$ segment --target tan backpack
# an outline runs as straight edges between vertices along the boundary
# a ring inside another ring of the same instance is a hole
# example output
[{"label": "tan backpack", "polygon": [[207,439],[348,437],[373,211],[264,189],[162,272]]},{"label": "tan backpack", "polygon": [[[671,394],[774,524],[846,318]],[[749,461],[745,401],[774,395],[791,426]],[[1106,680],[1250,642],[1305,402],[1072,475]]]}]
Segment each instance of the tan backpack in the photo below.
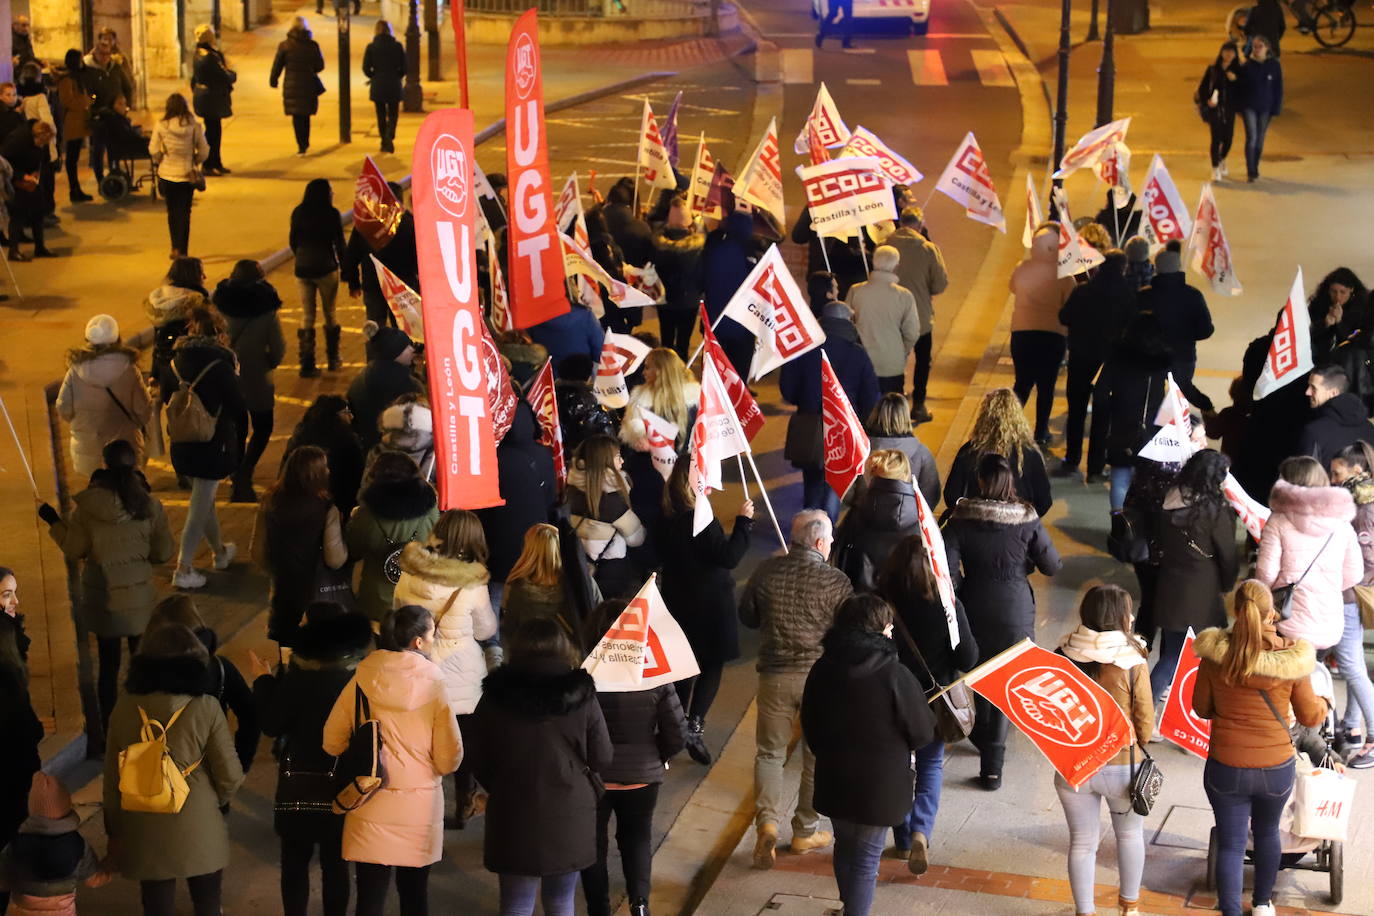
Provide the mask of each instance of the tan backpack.
[{"label": "tan backpack", "polygon": [[195,389],[210,370],[223,361],[217,359],[206,365],[193,381],[188,384],[172,363],[172,370],[180,385],[170,399],[166,409],[168,438],[171,443],[204,443],[212,440],[217,426],[218,413],[211,416]]}]

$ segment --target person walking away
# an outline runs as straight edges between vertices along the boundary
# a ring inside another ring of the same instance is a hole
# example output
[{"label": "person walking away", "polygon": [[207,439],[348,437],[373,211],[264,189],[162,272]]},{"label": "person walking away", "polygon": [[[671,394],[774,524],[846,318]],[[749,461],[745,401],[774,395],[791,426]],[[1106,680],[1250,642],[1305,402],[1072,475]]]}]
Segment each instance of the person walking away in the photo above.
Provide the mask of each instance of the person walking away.
[{"label": "person walking away", "polygon": [[[753,206],[741,198],[735,198],[734,208],[707,235],[703,250],[703,267],[705,279],[704,297],[708,317],[725,353],[741,378],[748,382],[756,341],[750,332],[731,318],[723,317],[724,309],[751,271],[763,247],[761,241],[755,238]],[[817,261],[813,257],[813,269]]]},{"label": "person walking away", "polygon": [[46,258],[59,256],[45,245],[44,233],[47,204],[42,182],[44,171],[49,167],[50,145],[54,137],[53,128],[43,121],[31,120],[9,133],[0,145],[0,153],[13,169],[13,195],[7,204],[11,218],[9,228],[9,260],[22,262],[31,260],[30,256],[22,253],[19,248],[23,230],[28,229],[34,244],[33,257]]},{"label": "person walking away", "polygon": [[1134,775],[1134,755],[1143,754],[1142,737],[1154,733],[1155,713],[1146,672],[1146,651],[1132,631],[1133,619],[1130,594],[1115,584],[1090,587],[1079,606],[1079,626],[1062,641],[1058,650],[1109,694],[1133,726],[1133,746],[1122,750],[1086,782],[1075,789],[1058,773],[1053,780],[1069,827],[1068,872],[1077,914],[1087,916],[1094,913],[1096,862],[1101,830],[1100,813],[1103,801],[1107,803],[1117,848],[1119,883],[1118,910],[1121,916],[1139,916],[1140,889],[1145,862],[1144,817],[1132,809],[1131,786]]},{"label": "person walking away", "polygon": [[443,857],[443,776],[458,767],[464,753],[461,735],[447,701],[443,673],[429,658],[434,646],[435,626],[431,613],[422,607],[408,606],[390,612],[382,624],[377,650],[363,658],[336,700],[324,725],[322,748],[326,754],[339,755],[347,749],[362,707],[379,723],[382,746],[386,748],[386,783],[363,805],[344,815],[343,857],[356,864],[357,916],[382,916],[394,872],[401,916],[422,916],[428,912],[428,882],[431,866]]},{"label": "person walking away", "polygon": [[[690,441],[700,399],[701,389],[692,372],[675,351],[666,347],[656,347],[646,355],[642,368],[644,381],[631,391],[620,429],[620,440],[630,448],[625,464],[625,471],[630,483],[632,507],[647,529],[655,530],[661,517],[665,479],[656,466],[652,457],[648,424],[642,411],[648,411],[678,428],[674,446],[679,451],[686,449]],[[650,555],[645,562],[655,563],[657,558]]]},{"label": "person walking away", "polygon": [[[176,883],[186,880],[196,916],[220,915],[222,877],[229,860],[229,836],[222,809],[227,808],[245,778],[219,702],[208,693],[208,653],[193,631],[179,624],[167,624],[148,633],[131,662],[128,679],[111,715],[106,745],[103,782],[105,827],[121,876],[139,882],[144,916],[172,916],[176,911]],[[127,810],[122,803],[120,756],[131,745],[143,740],[144,720],[155,720],[166,727],[166,751],[174,765],[183,772],[189,791],[181,808],[176,813]]]},{"label": "person walking away", "polygon": [[180,551],[172,585],[179,589],[203,588],[207,578],[192,566],[202,537],[211,548],[215,570],[227,570],[237,553],[237,545],[222,540],[214,499],[221,481],[235,472],[240,465],[247,425],[247,411],[236,370],[236,358],[229,348],[225,326],[220,316],[208,307],[195,307],[189,317],[186,335],[176,342],[171,368],[176,378],[188,385],[216,424],[209,441],[172,441],[170,452],[174,470],[191,481],[190,502],[180,541]]},{"label": "person walking away", "polygon": [[1215,815],[1217,860],[1216,875],[1218,901],[1222,916],[1242,916],[1243,866],[1248,846],[1253,849],[1253,916],[1275,916],[1272,894],[1281,858],[1280,820],[1295,781],[1295,753],[1289,731],[1289,710],[1300,725],[1317,726],[1329,710],[1326,702],[1314,693],[1310,677],[1316,665],[1314,647],[1305,640],[1285,637],[1275,631],[1277,614],[1268,588],[1257,580],[1245,580],[1234,596],[1234,621],[1229,629],[1208,629],[1197,635],[1193,648],[1200,660],[1193,693],[1192,711],[1201,718],[1211,720],[1212,734],[1202,781]]},{"label": "person walking away", "polygon": [[1280,56],[1280,41],[1286,29],[1286,17],[1280,0],[1259,0],[1246,17],[1244,25],[1244,32],[1250,43],[1247,53],[1253,54],[1254,46],[1262,40],[1273,57]]},{"label": "person walking away", "polygon": [[[908,400],[898,392],[885,393],[867,419],[866,427],[872,451],[894,449],[903,453],[908,459],[916,485],[931,508],[939,502],[941,492],[940,475],[934,456],[926,445],[913,434]],[[851,493],[857,496],[860,485],[858,481]]]},{"label": "person walking away", "polygon": [[619,424],[616,415],[597,401],[591,383],[598,362],[585,354],[574,354],[555,362],[555,395],[562,434],[565,454],[573,454],[584,440],[594,435],[617,436]]},{"label": "person walking away", "polygon": [[909,461],[903,452],[895,450],[877,450],[870,452],[864,466],[864,487],[855,497],[849,512],[841,523],[837,539],[841,545],[838,565],[850,578],[857,592],[873,592],[877,574],[898,542],[908,536],[919,533],[918,512],[914,479]]},{"label": "person walking away", "polygon": [[915,677],[900,661],[891,635],[894,615],[891,605],[873,594],[850,595],[836,610],[834,623],[821,640],[824,650],[806,678],[800,707],[803,739],[815,755],[815,810],[830,817],[835,831],[834,874],[846,916],[868,916],[872,909],[878,869],[888,829],[909,815],[913,790],[910,759],[935,740],[935,720]]},{"label": "person walking away", "polygon": [[310,119],[318,112],[319,97],[325,90],[319,75],[325,66],[320,47],[313,37],[307,21],[303,16],[295,16],[286,38],[279,45],[270,71],[269,84],[274,90],[281,82],[284,113],[291,118],[297,147],[296,157],[305,157],[310,146]]},{"label": "person walking away", "polygon": [[[1338,666],[1346,680],[1347,703],[1335,741],[1338,752],[1344,752],[1349,766],[1359,769],[1374,767],[1374,688],[1371,684],[1363,648],[1364,626],[1359,602],[1350,600],[1350,593],[1343,594],[1345,623],[1340,640],[1333,650]],[[1362,553],[1365,574],[1358,586],[1369,587],[1374,583],[1374,474],[1374,447],[1362,440],[1340,451],[1332,461],[1332,482],[1349,490],[1356,505],[1354,526]],[[1364,729],[1360,730],[1360,717],[1364,715]]]},{"label": "person walking away", "polygon": [[76,914],[76,886],[101,887],[113,878],[93,849],[79,833],[80,819],[74,811],[69,793],[56,777],[40,771],[34,773],[28,796],[28,815],[14,839],[0,854],[0,884],[9,889],[4,894],[10,904],[6,912],[11,916],[42,916],[46,914]]},{"label": "person walking away", "polygon": [[[833,523],[839,514],[840,500],[825,478],[820,351],[814,349],[784,364],[778,377],[779,391],[786,402],[795,406],[796,410],[789,419],[784,448],[784,458],[802,471],[803,485],[802,504],[805,509],[819,508],[825,511]],[[812,273],[808,280],[808,291],[812,302],[823,302],[818,323],[826,336],[822,347],[857,415],[866,417],[877,404],[880,394],[878,379],[869,355],[864,349],[849,306],[838,300],[838,285],[832,273]]]},{"label": "person walking away", "polygon": [[615,754],[591,675],[576,666],[581,659],[560,625],[553,620],[537,618],[525,621],[510,639],[508,662],[487,675],[473,720],[474,774],[489,793],[484,836],[483,866],[498,876],[500,886],[499,911],[506,916],[532,916],[538,896],[548,916],[572,915],[579,872],[595,864],[601,774],[610,773]]},{"label": "person walking away", "polygon": [[74,507],[64,520],[47,502],[40,505],[39,516],[50,525],[49,533],[68,558],[83,561],[80,608],[84,625],[96,634],[98,650],[97,696],[103,730],[107,726],[117,698],[122,642],[127,642],[132,657],[151,614],[156,598],[152,567],[169,561],[176,549],[165,513],[138,467],[136,449],[126,440],[112,440],[104,448],[104,467],[92,473],[89,486],[74,497]]},{"label": "person walking away", "polygon": [[[1112,349],[1120,339],[1136,306],[1136,290],[1124,275],[1128,257],[1119,248],[1104,251],[1104,262],[1089,281],[1074,288],[1059,314],[1059,320],[1067,329],[1068,360],[1066,382],[1067,415],[1065,425],[1065,455],[1057,471],[1060,476],[1077,476],[1083,450],[1083,442],[1089,407],[1093,400],[1096,380]],[[1086,476],[1091,480],[1101,477],[1106,467],[1089,461]],[[1105,445],[1099,441],[1096,448],[1090,443],[1089,456],[1103,456]],[[1105,427],[1094,427],[1105,433]]]},{"label": "person walking away", "polygon": [[[361,298],[365,307],[367,319],[381,326],[396,326],[396,320],[381,290],[377,269],[372,260],[373,255],[412,289],[419,289],[419,272],[413,214],[403,208],[390,240],[379,251],[373,248],[367,236],[355,225],[349,235],[343,267],[343,276],[352,298]],[[398,182],[388,182],[388,186],[398,201],[404,202],[404,190]]]},{"label": "person walking away", "polygon": [[93,197],[82,190],[79,178],[80,154],[90,133],[90,121],[92,98],[83,85],[83,62],[81,52],[74,48],[67,50],[63,74],[58,80],[56,86],[60,109],[63,113],[62,132],[64,147],[64,158],[69,187],[69,199],[73,204],[93,201]]},{"label": "person walking away", "polygon": [[678,460],[664,489],[663,516],[655,537],[661,560],[659,587],[667,608],[682,628],[699,666],[700,674],[675,683],[687,721],[686,747],[690,758],[702,765],[709,765],[713,759],[705,741],[705,721],[719,689],[724,665],[740,657],[734,571],[749,549],[756,507],[748,497],[741,503],[729,536],[715,517],[698,535],[692,535],[696,496],[689,483],[690,460]]},{"label": "person walking away", "polygon": [[526,620],[534,618],[552,619],[559,623],[570,640],[580,643],[585,614],[580,610],[577,591],[584,588],[591,609],[601,603],[601,594],[593,578],[570,565],[565,565],[558,528],[552,524],[540,523],[529,528],[524,535],[522,552],[510,571],[502,597],[502,609],[498,620],[503,646]]},{"label": "person walking away", "polygon": [[364,454],[356,433],[351,427],[351,414],[347,402],[341,395],[326,394],[318,396],[310,405],[294,429],[283,450],[284,457],[303,445],[313,445],[322,449],[327,455],[331,497],[342,519],[348,519],[357,503],[364,470]]},{"label": "person walking away", "polygon": [[983,396],[968,440],[959,449],[946,477],[943,493],[947,516],[962,498],[979,496],[978,468],[986,455],[1000,455],[1007,460],[1012,470],[1015,490],[1021,500],[1031,505],[1040,517],[1050,510],[1053,498],[1044,459],[1033,437],[1020,400],[1011,389],[1001,388],[989,392]]},{"label": "person walking away", "polygon": [[850,287],[846,302],[853,311],[860,338],[874,365],[880,391],[901,393],[904,385],[906,358],[920,337],[929,330],[922,325],[912,294],[899,284],[896,272],[900,256],[895,248],[883,244],[873,252],[873,270],[869,279]]},{"label": "person walking away", "polygon": [[1222,44],[1215,60],[1204,72],[1194,96],[1194,101],[1204,122],[1208,124],[1210,133],[1209,152],[1213,181],[1220,181],[1228,175],[1226,160],[1233,142],[1236,115],[1242,100],[1242,86],[1239,79],[1243,64],[1239,49],[1233,40]]},{"label": "person walking away", "polygon": [[268,637],[282,645],[293,646],[304,608],[316,600],[352,600],[350,571],[346,567],[349,552],[344,542],[340,515],[330,496],[327,456],[316,446],[301,446],[288,454],[278,480],[268,490],[256,516],[253,537],[254,560],[270,577]]},{"label": "person walking away", "polygon": [[[1062,561],[1035,511],[1017,495],[1014,473],[1007,459],[996,453],[982,456],[977,467],[978,497],[957,501],[944,531],[947,558],[956,591],[965,608],[978,646],[980,665],[1021,640],[1035,636],[1036,601],[1027,575],[1035,571],[1053,577],[1062,567]],[[980,752],[979,786],[993,792],[1001,786],[1008,722],[1005,716],[981,696],[975,700],[976,720],[970,739]]]},{"label": "person walking away", "polygon": [[1044,446],[1050,441],[1049,422],[1059,370],[1066,349],[1065,328],[1057,317],[1075,286],[1074,278],[1058,276],[1058,250],[1059,228],[1057,223],[1043,224],[1034,235],[1029,253],[1013,272],[1009,284],[1014,300],[1011,328],[1011,350],[1015,373],[1014,389],[1021,403],[1027,403],[1033,388],[1036,392],[1034,432],[1036,442]]},{"label": "person walking away", "polygon": [[1197,360],[1196,343],[1211,337],[1215,329],[1205,298],[1201,291],[1186,282],[1180,242],[1172,239],[1156,257],[1154,277],[1148,287],[1139,292],[1138,311],[1152,313],[1158,321],[1173,357],[1171,370],[1175,381],[1190,402],[1205,412],[1211,412],[1213,406],[1210,399],[1192,384]]},{"label": "person walking away", "polygon": [[1160,323],[1153,313],[1138,313],[1129,322],[1125,332],[1112,348],[1099,376],[1096,388],[1099,406],[1095,408],[1088,460],[1088,466],[1110,465],[1109,505],[1113,513],[1124,507],[1139,458],[1137,453],[1150,441],[1157,429],[1154,423],[1167,383],[1167,377],[1173,362],[1173,353],[1164,338]]},{"label": "person walking away", "polygon": [[347,393],[348,402],[353,415],[353,426],[365,451],[372,449],[379,442],[381,434],[379,423],[382,413],[404,394],[427,395],[427,388],[414,374],[415,347],[409,336],[395,328],[383,327],[377,329],[367,344],[368,362],[361,373],[350,383]]},{"label": "person walking away", "polygon": [[910,404],[910,419],[915,424],[928,422],[933,418],[926,404],[933,349],[933,298],[948,289],[948,275],[941,249],[929,239],[921,207],[909,206],[901,211],[898,228],[887,238],[885,244],[897,250],[900,258],[896,270],[898,283],[912,294],[915,302],[922,332],[915,345]]},{"label": "person walking away", "polygon": [[[1276,47],[1264,34],[1256,34],[1253,40],[1251,55],[1241,69],[1241,113],[1245,129],[1245,152],[1247,168],[1247,181],[1252,183],[1259,178],[1259,167],[1266,135],[1270,120],[1281,112],[1283,97],[1283,78]],[[1277,6],[1276,0],[1267,0]]]},{"label": "person walking away", "polygon": [[152,404],[137,365],[138,352],[121,342],[119,325],[111,315],[96,315],[87,322],[85,333],[86,346],[69,350],[66,355],[68,369],[58,393],[57,412],[69,425],[70,450],[73,469],[78,478],[84,478],[102,467],[102,453],[104,445],[118,438],[128,442],[135,451],[135,466],[142,466],[144,458],[144,429],[152,417]]},{"label": "person walking away", "polygon": [[817,48],[821,48],[827,32],[833,28],[838,17],[842,39],[842,47],[848,49],[852,47],[853,17],[853,0],[827,0],[826,15],[819,20],[815,44]]},{"label": "person walking away", "polygon": [[269,443],[274,427],[275,386],[272,373],[285,356],[285,343],[278,314],[281,304],[280,297],[265,276],[259,262],[253,259],[237,261],[230,276],[217,285],[212,297],[213,304],[225,318],[231,346],[238,360],[240,382],[252,430],[246,446],[242,462],[234,475],[230,502],[256,502],[252,483],[254,471]]},{"label": "person walking away", "polygon": [[[470,733],[471,716],[481,696],[481,683],[488,669],[481,641],[497,636],[497,621],[488,593],[487,546],[481,524],[474,512],[456,509],[443,512],[424,543],[413,541],[406,544],[399,558],[400,576],[393,594],[393,607],[415,605],[427,608],[435,619],[434,646],[429,655],[443,674],[449,705],[461,732]],[[455,824],[464,825],[480,805],[469,759],[460,765],[455,775]],[[468,756],[473,751],[470,739],[466,748]]]},{"label": "person walking away", "polygon": [[397,452],[382,452],[376,456],[365,475],[357,506],[348,521],[345,533],[350,561],[363,563],[357,590],[358,609],[376,623],[380,623],[392,606],[395,586],[401,575],[399,560],[405,544],[428,537],[439,518],[436,491],[420,474],[415,462],[407,455]]},{"label": "person walking away", "polygon": [[[611,916],[610,885],[608,870],[609,822],[613,814],[616,820],[616,839],[624,874],[630,916],[647,916],[652,874],[652,837],[653,817],[667,762],[685,747],[689,734],[675,685],[662,685],[644,690],[597,692],[597,699],[603,715],[613,751],[610,763],[599,773],[607,789],[597,804],[596,863],[580,873],[589,916]],[[597,640],[612,626],[628,605],[624,599],[601,602],[587,622],[587,643]]]},{"label": "person walking away", "polygon": [[205,163],[205,175],[222,176],[231,172],[222,162],[222,130],[223,120],[232,116],[232,95],[237,73],[228,67],[224,54],[218,47],[218,39],[213,26],[203,23],[195,29],[195,52],[192,75],[192,98],[194,113],[203,120],[205,135],[209,150]]},{"label": "person walking away", "polygon": [[[132,99],[134,95],[134,84],[121,55],[116,53],[117,40],[112,30],[102,29],[93,48],[83,59],[81,78],[84,89],[91,100],[90,115],[94,120],[114,110],[117,98]],[[104,176],[104,142],[98,131],[91,135],[90,161],[98,187]]]},{"label": "person walking away", "polygon": [[[798,513],[792,520],[788,553],[764,560],[751,575],[740,600],[739,613],[742,624],[761,631],[755,768],[757,837],[753,857],[754,868],[771,869],[775,862],[778,828],[786,798],[783,777],[795,721],[800,710],[807,672],[820,656],[821,639],[834,623],[837,607],[854,592],[850,581],[841,571],[826,564],[835,540],[830,519],[823,510],[809,509]],[[798,854],[830,845],[834,834],[819,829],[820,818],[813,804],[815,759],[805,740],[801,741],[802,769],[798,799],[792,820],[792,852]]]},{"label": "person walking away", "polygon": [[1154,551],[1158,561],[1158,575],[1163,591],[1153,609],[1152,623],[1159,631],[1159,656],[1150,674],[1151,697],[1157,702],[1165,702],[1188,631],[1225,624],[1223,597],[1234,587],[1240,563],[1236,547],[1236,514],[1221,490],[1230,466],[1225,456],[1206,448],[1195,453],[1185,464],[1166,493],[1159,511],[1154,516]]},{"label": "person walking away", "polygon": [[394,36],[391,24],[385,20],[379,19],[375,26],[374,37],[365,50],[362,66],[363,73],[370,83],[369,98],[375,105],[381,152],[395,153],[395,135],[402,95],[402,85],[406,70],[405,49]]},{"label": "person walking away", "polygon": [[1349,391],[1349,379],[1344,369],[1333,365],[1318,367],[1309,374],[1306,395],[1314,414],[1303,428],[1299,441],[1299,454],[1312,457],[1325,468],[1329,468],[1331,462],[1338,453],[1358,442],[1374,444],[1374,423],[1370,422],[1362,399]]},{"label": "person walking away", "polygon": [[[900,540],[880,568],[875,593],[892,605],[894,612],[894,639],[900,661],[914,674],[925,697],[953,682],[961,671],[971,670],[978,662],[979,650],[961,601],[954,601],[959,645],[951,646],[950,632],[923,540],[918,534]],[[928,870],[928,851],[941,798],[945,745],[937,730],[930,742],[915,751],[915,794],[902,821],[893,826],[893,856],[907,860],[909,871],[920,876]]]},{"label": "person walking away", "polygon": [[675,351],[682,360],[688,360],[690,344],[704,290],[704,255],[705,236],[694,228],[693,216],[684,197],[680,194],[674,196],[665,224],[652,235],[653,261],[665,291],[665,302],[657,307],[662,345]]},{"label": "person walking away", "polygon": [[324,316],[326,355],[329,372],[338,371],[341,366],[340,353],[341,327],[335,319],[335,305],[345,248],[339,211],[335,210],[333,189],[326,178],[315,178],[307,183],[300,204],[292,211],[288,241],[295,260],[294,272],[303,310],[303,326],[297,330],[300,360],[300,378],[315,378],[320,374],[315,364],[316,336],[315,325],[317,297]]},{"label": "person walking away", "polygon": [[254,654],[250,653],[256,674],[252,687],[263,732],[281,741],[273,813],[273,829],[281,839],[281,896],[284,916],[307,916],[310,894],[309,862],[318,846],[324,916],[346,916],[350,893],[350,869],[342,854],[344,817],[331,811],[336,786],[328,776],[334,769],[334,758],[323,750],[323,729],[330,712],[360,662],[372,650],[373,634],[367,618],[327,602],[313,602],[305,608],[305,622],[297,631],[290,660],[274,672]]},{"label": "person walking away", "polygon": [[607,436],[594,436],[581,443],[570,464],[567,485],[569,520],[594,571],[594,576],[604,597],[632,597],[642,584],[638,563],[629,555],[629,550],[644,544],[647,531],[631,507],[630,483],[624,472],[624,461],[617,441]]},{"label": "person walking away", "polygon": [[586,306],[578,302],[571,302],[568,311],[529,328],[528,333],[534,342],[546,348],[555,365],[559,365],[567,358],[574,355],[585,355],[595,362],[599,361],[604,342],[604,332],[594,313]]},{"label": "person walking away", "polygon": [[183,95],[174,93],[168,97],[163,118],[155,124],[149,151],[158,170],[158,190],[165,200],[173,260],[188,254],[192,202],[195,191],[204,183],[201,168],[211,152],[201,124],[191,112]]},{"label": "person walking away", "polygon": [[204,285],[206,277],[200,258],[182,257],[172,262],[162,284],[149,293],[144,303],[144,311],[152,326],[129,339],[128,344],[135,349],[152,348],[150,376],[158,391],[157,405],[165,405],[179,386],[172,368],[175,343],[187,333],[192,311],[196,308],[209,308],[210,296]]}]

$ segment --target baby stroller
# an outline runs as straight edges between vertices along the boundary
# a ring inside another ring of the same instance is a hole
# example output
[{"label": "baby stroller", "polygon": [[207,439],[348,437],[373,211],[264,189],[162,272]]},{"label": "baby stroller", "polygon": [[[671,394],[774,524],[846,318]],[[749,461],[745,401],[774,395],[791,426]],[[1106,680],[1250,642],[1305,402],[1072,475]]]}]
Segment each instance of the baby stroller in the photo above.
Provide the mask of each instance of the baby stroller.
[{"label": "baby stroller", "polygon": [[[152,163],[149,151],[150,138],[143,136],[124,115],[111,110],[98,113],[93,119],[92,134],[102,143],[105,150],[107,169],[99,184],[99,192],[107,201],[120,202],[133,191],[141,190],[145,182],[150,183],[153,199],[157,198],[156,168]],[[149,170],[141,175],[137,170],[138,162],[147,162]]]},{"label": "baby stroller", "polygon": [[[1329,898],[1332,906],[1342,903],[1344,878],[1343,843],[1339,841],[1313,839],[1299,836],[1292,832],[1296,791],[1290,796],[1280,823],[1281,850],[1280,869],[1295,869],[1327,873],[1329,877]],[[1339,759],[1331,748],[1336,732],[1335,711],[1329,710],[1326,718],[1319,726],[1311,728],[1300,726],[1294,729],[1293,736],[1299,752],[1320,767],[1330,767]],[[1331,673],[1325,665],[1319,663],[1311,676],[1314,690],[1319,696],[1334,697],[1334,685]],[[1214,826],[1210,832],[1207,858],[1206,889],[1215,890],[1218,853],[1216,830]],[[1247,849],[1247,862],[1252,850]]]}]

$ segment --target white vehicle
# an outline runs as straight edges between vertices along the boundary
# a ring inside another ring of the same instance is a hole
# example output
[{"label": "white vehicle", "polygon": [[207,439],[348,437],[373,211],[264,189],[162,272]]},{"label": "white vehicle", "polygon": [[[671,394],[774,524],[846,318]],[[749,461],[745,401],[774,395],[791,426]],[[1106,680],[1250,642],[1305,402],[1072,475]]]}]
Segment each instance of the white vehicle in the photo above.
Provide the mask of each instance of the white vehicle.
[{"label": "white vehicle", "polygon": [[[909,21],[912,34],[922,35],[927,33],[930,14],[930,0],[853,0],[853,12],[855,20],[866,19],[905,19]],[[831,0],[811,0],[813,18],[824,18],[828,13]]]}]

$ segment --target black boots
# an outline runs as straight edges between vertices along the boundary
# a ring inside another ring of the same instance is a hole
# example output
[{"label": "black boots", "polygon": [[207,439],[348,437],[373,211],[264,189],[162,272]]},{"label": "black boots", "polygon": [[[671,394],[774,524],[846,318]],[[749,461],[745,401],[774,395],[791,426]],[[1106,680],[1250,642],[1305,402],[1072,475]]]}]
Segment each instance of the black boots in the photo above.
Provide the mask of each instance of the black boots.
[{"label": "black boots", "polygon": [[686,749],[690,758],[701,765],[708,766],[712,763],[712,756],[704,742],[704,722],[700,716],[690,716],[687,721],[687,734]]},{"label": "black boots", "polygon": [[299,374],[301,378],[317,378],[320,374],[315,362],[315,342],[316,334],[314,328],[310,329],[298,329],[299,360],[300,364]]},{"label": "black boots", "polygon": [[337,371],[341,368],[340,349],[341,325],[325,325],[327,368],[331,372]]},{"label": "black boots", "polygon": [[257,497],[253,487],[251,477],[246,477],[235,475],[232,482],[232,488],[229,502],[235,503],[257,503]]},{"label": "black boots", "polygon": [[629,910],[630,916],[649,916],[648,901],[644,898],[637,898],[631,905]]}]

